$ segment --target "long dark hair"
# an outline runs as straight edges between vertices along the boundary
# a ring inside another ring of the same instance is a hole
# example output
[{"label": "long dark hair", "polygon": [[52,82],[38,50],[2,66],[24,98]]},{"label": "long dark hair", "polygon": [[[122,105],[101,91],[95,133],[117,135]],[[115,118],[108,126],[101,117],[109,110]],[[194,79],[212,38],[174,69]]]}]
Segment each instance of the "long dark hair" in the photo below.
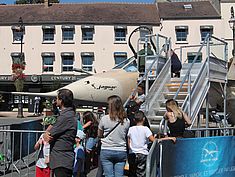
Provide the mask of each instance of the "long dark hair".
[{"label": "long dark hair", "polygon": [[120,97],[116,95],[115,95],[108,97],[109,114],[111,120],[115,120],[117,119],[123,123],[125,118],[126,118],[126,113],[124,109],[122,101]]},{"label": "long dark hair", "polygon": [[86,122],[91,121],[93,123],[97,123],[98,125],[98,121],[95,116],[91,111],[85,111],[83,114],[83,119],[84,123],[88,123]]}]

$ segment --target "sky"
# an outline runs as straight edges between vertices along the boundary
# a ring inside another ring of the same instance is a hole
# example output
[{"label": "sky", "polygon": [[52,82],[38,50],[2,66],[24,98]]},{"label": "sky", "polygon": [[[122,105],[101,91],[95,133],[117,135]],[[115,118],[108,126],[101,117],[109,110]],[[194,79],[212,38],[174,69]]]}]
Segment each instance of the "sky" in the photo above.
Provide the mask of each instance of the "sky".
[{"label": "sky", "polygon": [[[75,2],[79,3],[96,2],[122,2],[137,3],[152,3],[155,1],[153,0],[60,0],[61,3],[77,3]],[[0,0],[0,3],[10,4],[14,4],[15,0]]]}]

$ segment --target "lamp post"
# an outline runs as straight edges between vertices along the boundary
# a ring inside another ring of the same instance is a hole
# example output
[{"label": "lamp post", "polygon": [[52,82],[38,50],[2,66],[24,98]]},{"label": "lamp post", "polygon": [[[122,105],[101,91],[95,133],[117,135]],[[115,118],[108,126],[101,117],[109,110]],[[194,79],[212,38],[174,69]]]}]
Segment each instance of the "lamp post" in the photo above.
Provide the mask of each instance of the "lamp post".
[{"label": "lamp post", "polygon": [[[22,17],[20,17],[18,22],[19,24],[20,40],[20,63],[23,63],[24,62],[23,47],[23,41],[24,27]],[[17,118],[21,118],[25,117],[23,115],[23,110],[22,97],[23,96],[19,95],[18,111],[18,113]],[[23,91],[23,87],[22,86],[22,90],[20,89],[21,90],[16,90],[19,91]]]},{"label": "lamp post", "polygon": [[231,17],[229,21],[230,26],[233,32],[232,41],[233,39],[233,45],[232,54],[234,59],[235,55],[235,23],[234,10],[232,5],[230,12],[231,10]]}]

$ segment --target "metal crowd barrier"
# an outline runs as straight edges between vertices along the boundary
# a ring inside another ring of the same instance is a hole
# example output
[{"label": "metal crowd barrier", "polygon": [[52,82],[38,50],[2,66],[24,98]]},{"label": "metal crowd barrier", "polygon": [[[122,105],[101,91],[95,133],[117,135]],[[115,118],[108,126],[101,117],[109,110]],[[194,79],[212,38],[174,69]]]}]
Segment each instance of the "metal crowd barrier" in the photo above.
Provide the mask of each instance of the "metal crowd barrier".
[{"label": "metal crowd barrier", "polygon": [[33,175],[34,177],[35,173],[35,163],[38,157],[37,156],[37,151],[34,150],[34,146],[37,141],[42,133],[44,132],[42,131],[24,130],[12,130],[0,129],[0,176],[21,176],[28,177]]},{"label": "metal crowd barrier", "polygon": [[[162,173],[160,169],[162,169],[162,155],[161,155],[163,150],[160,141],[159,144],[157,140],[155,140],[150,149],[149,154],[147,158],[146,167],[146,177],[162,177]],[[189,129],[194,132],[195,136],[195,138],[206,137],[226,136],[235,136],[235,127],[229,127],[225,128],[201,128]]]}]

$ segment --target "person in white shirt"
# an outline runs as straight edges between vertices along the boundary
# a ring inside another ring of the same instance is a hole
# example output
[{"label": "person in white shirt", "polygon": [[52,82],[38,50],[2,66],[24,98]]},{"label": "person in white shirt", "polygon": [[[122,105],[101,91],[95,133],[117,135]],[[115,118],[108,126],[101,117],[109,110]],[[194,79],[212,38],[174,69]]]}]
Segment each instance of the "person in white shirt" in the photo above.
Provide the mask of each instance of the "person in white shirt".
[{"label": "person in white shirt", "polygon": [[[37,159],[36,166],[36,177],[50,177],[51,171],[51,170],[49,167],[50,144],[44,140],[43,135],[44,134],[42,134],[39,139],[36,143],[34,147],[35,150],[39,150],[38,161]],[[52,126],[56,121],[56,118],[54,117],[44,117],[43,120],[42,125],[44,125],[47,130],[50,130]]]},{"label": "person in white shirt", "polygon": [[[145,116],[143,112],[138,110],[135,114],[134,119],[136,123],[136,125],[129,128],[128,135],[127,133],[128,141],[129,153],[128,157],[129,169],[129,173],[128,177],[142,177],[146,175],[146,165],[147,155],[149,154],[148,147],[149,141],[153,142],[155,139],[150,129],[146,126],[144,126]],[[163,140],[172,140],[175,144],[176,138],[174,137],[166,137],[158,139],[158,143],[159,142]]]},{"label": "person in white shirt", "polygon": [[145,109],[145,102],[144,104],[145,100],[145,96],[146,97],[144,93],[145,89],[143,84],[139,84],[136,90],[130,98],[130,100],[134,100],[137,104],[138,105],[140,110],[144,111]]},{"label": "person in white shirt", "polygon": [[39,115],[39,106],[41,98],[38,96],[37,95],[34,99],[34,115]]},{"label": "person in white shirt", "polygon": [[129,177],[141,177],[145,176],[146,160],[147,160],[148,150],[148,142],[151,141],[153,142],[155,139],[152,133],[148,127],[144,126],[143,125],[145,117],[143,112],[138,110],[135,114],[135,119],[136,125],[129,128],[128,135],[127,134],[128,139],[129,153],[128,157],[129,169]]}]

